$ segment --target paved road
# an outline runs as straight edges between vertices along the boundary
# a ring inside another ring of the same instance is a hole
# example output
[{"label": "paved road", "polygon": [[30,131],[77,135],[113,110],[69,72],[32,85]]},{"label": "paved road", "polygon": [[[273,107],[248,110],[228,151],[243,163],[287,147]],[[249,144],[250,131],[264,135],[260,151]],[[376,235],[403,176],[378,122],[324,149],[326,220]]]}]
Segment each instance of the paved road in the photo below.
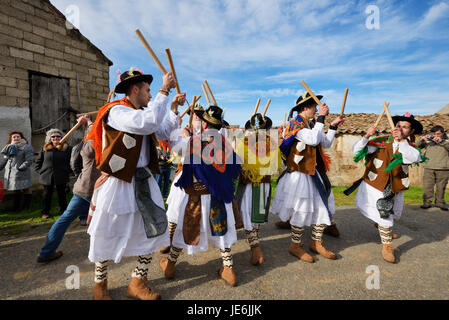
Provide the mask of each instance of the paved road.
[{"label": "paved road", "polygon": [[[273,223],[278,219],[270,215],[270,221],[261,228],[262,247],[266,260],[266,264],[256,267],[249,264],[250,254],[241,229],[238,233],[238,241],[233,248],[234,263],[239,282],[237,287],[229,287],[218,278],[216,271],[222,262],[218,249],[211,247],[209,251],[193,256],[181,255],[178,262],[175,280],[165,280],[158,265],[161,254],[155,253],[148,275],[150,286],[162,295],[162,299],[272,299],[449,299],[449,214],[434,208],[425,211],[416,206],[407,206],[400,222],[394,228],[402,236],[393,243],[399,250],[400,263],[394,265],[383,261],[380,253],[381,247],[377,229],[353,207],[339,207],[335,217],[341,233],[340,239],[325,236],[324,241],[329,248],[339,254],[339,260],[333,261],[320,257],[316,263],[310,264],[298,260],[287,252],[291,237],[287,230],[278,230]],[[34,235],[26,234],[14,239],[0,239],[0,299],[91,299],[94,273],[93,265],[87,258],[89,239],[85,228],[74,223],[70,228],[60,248],[64,253],[63,257],[48,264],[37,264],[36,257],[45,240],[47,227],[35,229]],[[124,258],[122,262],[109,268],[109,280],[110,294],[113,299],[127,299],[125,293],[136,258]],[[80,289],[66,289],[66,279],[74,273],[66,273],[68,266],[76,266],[80,272]],[[379,269],[379,289],[366,289],[369,265]],[[307,242],[310,238],[309,228],[304,237]]]}]

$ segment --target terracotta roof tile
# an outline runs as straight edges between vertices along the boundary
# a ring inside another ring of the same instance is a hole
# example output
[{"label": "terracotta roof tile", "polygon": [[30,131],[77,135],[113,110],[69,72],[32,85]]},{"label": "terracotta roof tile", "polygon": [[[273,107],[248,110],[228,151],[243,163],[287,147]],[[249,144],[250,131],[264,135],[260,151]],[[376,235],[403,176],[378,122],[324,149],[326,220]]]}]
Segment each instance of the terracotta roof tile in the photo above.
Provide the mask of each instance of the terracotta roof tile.
[{"label": "terracotta roof tile", "polygon": [[[338,135],[343,134],[363,134],[369,126],[373,125],[377,121],[378,114],[358,113],[348,113],[346,116],[346,120],[344,124],[340,126],[337,132]],[[426,134],[430,132],[431,128],[437,125],[443,126],[447,131],[449,128],[449,114],[442,115],[440,114],[432,114],[434,115],[414,116],[423,126],[423,133]],[[384,115],[378,127],[380,133],[387,133],[389,128],[387,117]],[[331,121],[335,119],[338,115],[336,114],[330,114],[326,119],[325,127],[329,127]]]}]

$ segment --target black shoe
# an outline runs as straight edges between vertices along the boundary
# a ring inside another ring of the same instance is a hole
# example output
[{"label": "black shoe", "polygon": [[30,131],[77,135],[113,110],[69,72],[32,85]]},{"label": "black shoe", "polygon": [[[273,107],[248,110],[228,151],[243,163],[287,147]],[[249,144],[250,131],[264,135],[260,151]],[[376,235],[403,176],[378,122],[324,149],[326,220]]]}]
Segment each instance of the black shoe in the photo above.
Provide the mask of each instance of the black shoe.
[{"label": "black shoe", "polygon": [[37,261],[37,262],[42,263],[49,262],[55,260],[59,258],[63,255],[62,251],[56,251],[52,256],[46,257],[42,257],[38,256]]},{"label": "black shoe", "polygon": [[446,207],[438,207],[443,211],[448,211],[449,209]]},{"label": "black shoe", "polygon": [[424,209],[428,209],[432,207],[429,205],[421,205],[420,208]]}]

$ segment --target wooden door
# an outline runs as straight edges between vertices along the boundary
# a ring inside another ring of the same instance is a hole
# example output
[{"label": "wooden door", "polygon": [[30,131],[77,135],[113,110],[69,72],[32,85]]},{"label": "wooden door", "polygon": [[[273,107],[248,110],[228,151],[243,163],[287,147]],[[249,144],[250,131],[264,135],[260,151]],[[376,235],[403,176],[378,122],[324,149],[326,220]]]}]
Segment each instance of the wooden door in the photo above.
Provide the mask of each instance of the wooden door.
[{"label": "wooden door", "polygon": [[41,74],[31,74],[30,79],[31,94],[30,99],[30,109],[32,131],[36,134],[45,134],[45,132],[52,128],[57,128],[66,133],[70,128],[70,113],[66,111],[70,104],[70,94],[69,79],[62,78]]}]

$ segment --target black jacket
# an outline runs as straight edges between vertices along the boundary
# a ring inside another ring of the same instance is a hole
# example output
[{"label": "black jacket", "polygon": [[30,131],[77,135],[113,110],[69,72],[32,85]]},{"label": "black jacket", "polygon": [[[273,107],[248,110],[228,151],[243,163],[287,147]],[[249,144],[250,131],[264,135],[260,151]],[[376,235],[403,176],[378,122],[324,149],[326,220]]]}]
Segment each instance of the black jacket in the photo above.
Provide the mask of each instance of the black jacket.
[{"label": "black jacket", "polygon": [[71,171],[70,162],[72,147],[65,144],[63,150],[59,150],[55,148],[50,144],[46,144],[41,151],[36,161],[35,169],[40,175],[40,183],[44,185],[52,185],[52,179],[54,179],[53,183],[56,185],[68,183],[69,181],[69,175]]}]

